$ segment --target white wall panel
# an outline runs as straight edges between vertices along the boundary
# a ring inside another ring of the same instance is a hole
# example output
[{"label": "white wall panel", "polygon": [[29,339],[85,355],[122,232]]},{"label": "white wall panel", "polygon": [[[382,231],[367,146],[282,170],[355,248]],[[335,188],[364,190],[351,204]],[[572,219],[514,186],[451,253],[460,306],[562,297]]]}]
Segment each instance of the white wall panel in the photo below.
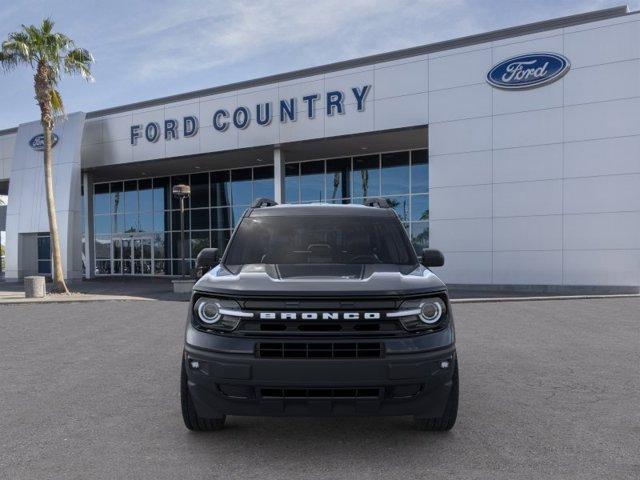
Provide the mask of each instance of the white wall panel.
[{"label": "white wall panel", "polygon": [[493,212],[495,217],[543,215],[562,214],[562,180],[546,180],[542,181],[506,183],[493,185]]},{"label": "white wall panel", "polygon": [[590,285],[635,286],[640,285],[640,251],[636,250],[580,250],[576,251],[566,250],[563,255],[564,269],[564,283],[568,285]]},{"label": "white wall panel", "polygon": [[553,179],[562,178],[563,174],[563,144],[556,144],[493,150],[493,179],[496,183]]},{"label": "white wall panel", "polygon": [[545,215],[541,216],[493,218],[493,250],[498,251],[531,250],[561,250],[563,246],[563,220],[562,215]]},{"label": "white wall panel", "polygon": [[604,250],[617,249],[640,249],[640,211],[634,212],[606,213],[571,215],[564,215],[564,248],[570,250],[589,249],[593,250],[598,249]]},{"label": "white wall panel", "polygon": [[486,49],[471,51],[464,53],[453,54],[436,58],[430,58],[429,63],[429,89],[430,91],[480,83],[484,83],[486,73],[492,65],[491,49],[487,48]]},{"label": "white wall panel", "polygon": [[428,97],[426,93],[418,94],[376,100],[374,104],[374,116],[375,130],[384,130],[412,126],[426,125],[428,122]]},{"label": "white wall panel", "polygon": [[610,63],[571,70],[564,79],[565,84],[564,93],[564,101],[566,105],[613,100],[640,96],[640,59],[622,62]]},{"label": "white wall panel", "polygon": [[434,188],[430,190],[430,219],[434,220],[443,219],[476,218],[483,217],[492,217],[492,185],[478,185],[476,186],[467,186]]},{"label": "white wall panel", "polygon": [[367,95],[367,100],[373,100],[375,95],[374,76],[374,71],[372,66],[357,72],[348,74],[340,74],[335,76],[325,75],[325,90],[324,94],[331,91],[339,91],[343,92],[345,105],[355,105],[357,101],[351,89],[355,87],[361,88],[365,85],[372,85],[374,90]]},{"label": "white wall panel", "polygon": [[124,139],[129,140],[130,138],[130,130],[132,123],[132,112],[128,113],[104,117],[102,122],[103,128],[102,138],[104,142],[120,140]]},{"label": "white wall panel", "polygon": [[590,29],[578,32],[566,34],[564,40],[565,55],[570,59],[574,67],[579,67],[640,58],[640,30],[637,21],[616,25]]},{"label": "white wall panel", "polygon": [[562,142],[562,125],[563,113],[561,108],[493,116],[493,145],[495,149],[555,143]]},{"label": "white wall panel", "polygon": [[439,155],[431,155],[429,159],[429,176],[430,188],[438,187],[468,185],[488,184],[492,183],[492,150],[473,152],[459,154]]},{"label": "white wall panel", "polygon": [[535,52],[552,52],[562,54],[564,49],[563,43],[562,30],[554,30],[534,34],[533,39],[531,36],[523,37],[517,37],[506,40],[498,41],[493,43],[493,60],[495,64],[513,56]]},{"label": "white wall panel", "polygon": [[564,78],[542,88],[527,89],[518,91],[512,91],[496,89],[493,90],[493,111],[494,115],[498,115],[508,113],[514,113],[535,110],[540,110],[563,106],[563,86]]},{"label": "white wall panel", "polygon": [[481,117],[483,118],[468,119],[456,121],[440,123],[431,123],[429,126],[429,138],[430,154],[435,155],[476,151],[489,150],[492,148],[492,140],[491,136],[492,126],[492,121],[491,117]]},{"label": "white wall panel", "polygon": [[452,284],[490,284],[492,277],[492,252],[444,252],[446,266],[432,269],[444,282]]},{"label": "white wall panel", "polygon": [[569,177],[580,177],[632,173],[640,173],[640,136],[623,137],[564,143],[564,176]]},{"label": "white wall panel", "polygon": [[492,251],[492,220],[489,218],[481,218],[479,219],[437,220],[431,220],[429,226],[429,243],[430,247],[449,252],[463,252]]},{"label": "white wall panel", "polygon": [[325,130],[324,107],[316,107],[315,119],[310,119],[305,115],[299,115],[296,122],[290,122],[280,123],[279,117],[273,122],[278,124],[280,141],[283,143],[299,140],[304,140],[322,137],[325,135]]},{"label": "white wall panel", "polygon": [[586,213],[632,211],[640,210],[640,174],[632,174],[628,175],[616,175],[597,177],[566,179],[564,185],[564,210],[566,214],[577,213]]},{"label": "white wall panel", "polygon": [[378,68],[374,71],[375,85],[375,98],[378,99],[428,92],[428,60],[423,61],[399,64],[390,67]]},{"label": "white wall panel", "polygon": [[565,141],[577,141],[601,138],[635,135],[640,134],[640,98],[629,99],[572,106],[565,107],[564,120],[564,129]]},{"label": "white wall panel", "polygon": [[492,92],[491,87],[487,84],[472,85],[430,92],[429,97],[429,121],[432,123],[478,117],[492,115]]},{"label": "white wall panel", "polygon": [[374,114],[372,106],[373,101],[369,100],[365,105],[365,111],[357,112],[357,105],[348,103],[344,108],[345,114],[335,114],[332,116],[328,116],[324,119],[326,136],[337,136],[374,131]]},{"label": "white wall panel", "polygon": [[519,251],[517,252],[495,252],[493,255],[493,284],[516,284],[549,285],[562,283],[562,251]]}]

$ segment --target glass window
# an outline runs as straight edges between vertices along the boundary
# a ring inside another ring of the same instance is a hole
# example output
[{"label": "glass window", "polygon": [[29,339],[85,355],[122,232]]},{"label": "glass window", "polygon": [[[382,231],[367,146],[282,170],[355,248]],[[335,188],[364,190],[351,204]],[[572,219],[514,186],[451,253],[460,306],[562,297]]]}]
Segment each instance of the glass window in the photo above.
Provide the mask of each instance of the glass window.
[{"label": "glass window", "polygon": [[411,240],[417,254],[421,256],[422,249],[428,248],[429,244],[429,226],[428,222],[413,222],[411,225]]},{"label": "glass window", "polygon": [[47,260],[40,260],[36,263],[38,263],[38,273],[40,274],[47,275],[51,274],[51,261]]},{"label": "glass window", "polygon": [[409,179],[410,175],[409,162],[409,152],[398,152],[394,153],[381,154],[381,162],[382,170],[381,174],[382,186],[382,195],[388,195],[405,194],[409,193]]},{"label": "glass window", "polygon": [[191,232],[191,258],[196,258],[199,252],[203,249],[209,247],[209,232]]},{"label": "glass window", "polygon": [[[181,245],[181,236],[180,232],[174,232],[172,235],[172,249],[171,253],[173,258],[182,258]],[[189,232],[185,232],[185,248],[184,252],[187,259],[189,255]]]},{"label": "glass window", "polygon": [[215,207],[230,206],[230,171],[220,171],[218,172],[211,172],[211,206]]},{"label": "glass window", "polygon": [[96,274],[100,275],[105,274],[110,274],[111,272],[111,262],[108,260],[102,260],[100,261],[96,261]]},{"label": "glass window", "polygon": [[191,230],[209,230],[209,215],[210,217],[209,209],[192,209],[191,212]]},{"label": "glass window", "polygon": [[124,212],[123,197],[123,182],[113,182],[110,184],[111,192],[111,213],[119,213]]},{"label": "glass window", "polygon": [[137,212],[139,204],[138,199],[137,183],[136,179],[131,181],[124,181],[124,204],[125,212]]},{"label": "glass window", "polygon": [[412,203],[411,208],[411,221],[429,220],[429,197],[428,193],[423,195],[413,195],[411,199]]},{"label": "glass window", "polygon": [[139,231],[144,232],[154,232],[154,215],[150,213],[140,213],[139,218]]},{"label": "glass window", "polygon": [[224,251],[231,236],[231,230],[223,230],[211,232],[211,247],[218,248],[221,255]]},{"label": "glass window", "polygon": [[51,250],[50,237],[47,233],[47,235],[37,235],[37,256],[38,260],[47,260],[51,258]]},{"label": "glass window", "polygon": [[94,190],[93,209],[95,214],[106,214],[110,213],[110,204],[109,185],[110,184],[106,183],[94,185]]},{"label": "glass window", "polygon": [[258,167],[253,169],[253,195],[254,199],[261,198],[265,198],[274,199],[274,173],[273,166],[266,166],[264,167]]},{"label": "glass window", "polygon": [[337,159],[327,160],[326,165],[326,197],[328,202],[335,203],[335,200],[349,198],[351,193],[350,191],[351,185],[351,158],[343,158],[341,159]]},{"label": "glass window", "polygon": [[124,233],[124,225],[125,223],[124,214],[118,214],[116,215],[111,215],[112,225],[112,232],[115,233]]},{"label": "glass window", "polygon": [[[171,187],[181,184],[189,185],[189,175],[180,175],[178,176],[171,176]],[[180,200],[171,194],[171,201],[172,209],[180,209]],[[190,207],[190,198],[185,198],[184,205],[185,209]]]},{"label": "glass window", "polygon": [[231,185],[232,201],[232,205],[249,205],[253,202],[252,183],[252,168],[247,168],[245,169],[231,170],[231,175],[232,187]]},{"label": "glass window", "polygon": [[427,193],[429,188],[428,154],[428,150],[417,150],[411,152],[411,187],[412,193]]},{"label": "glass window", "polygon": [[300,165],[300,196],[301,202],[321,202],[325,200],[324,192],[325,188],[324,184],[325,168],[325,163],[322,159],[321,161],[303,162]]},{"label": "glass window", "polygon": [[300,163],[294,163],[292,164],[285,164],[285,203],[299,203],[299,173]]},{"label": "glass window", "polygon": [[95,236],[95,258],[100,259],[108,259],[111,257],[111,253],[110,249],[111,241],[110,237],[101,237]]},{"label": "glass window", "polygon": [[229,229],[231,225],[230,220],[230,210],[227,206],[222,208],[215,208],[211,209],[211,230],[225,229]]},{"label": "glass window", "polygon": [[138,218],[138,213],[126,213],[124,216],[124,233],[133,233],[139,231]]},{"label": "glass window", "polygon": [[153,199],[154,211],[161,211],[166,210],[170,208],[171,198],[170,182],[168,177],[161,178],[153,178]]},{"label": "glass window", "polygon": [[410,209],[409,200],[409,196],[395,196],[393,197],[386,197],[389,206],[395,210],[402,221],[409,221],[409,207]]},{"label": "glass window", "polygon": [[233,228],[238,224],[247,208],[246,206],[235,206],[231,209],[232,219],[231,217],[232,223],[232,228]]},{"label": "glass window", "polygon": [[162,260],[155,260],[154,263],[154,274],[157,275],[170,275],[170,262],[169,262]]},{"label": "glass window", "polygon": [[122,243],[121,239],[115,237],[112,241],[113,251],[112,249],[112,254],[114,259],[122,259]]},{"label": "glass window", "polygon": [[152,180],[150,179],[138,180],[138,186],[139,190],[138,194],[139,204],[139,212],[149,212],[153,211],[153,197]]},{"label": "glass window", "polygon": [[[181,212],[178,210],[174,210],[172,213],[172,230],[177,231],[181,231]],[[184,215],[184,227],[185,231],[190,230],[190,219],[189,210],[185,210]]]},{"label": "glass window", "polygon": [[380,180],[379,155],[367,155],[369,156],[354,157],[353,162],[353,196],[366,198],[380,196]]},{"label": "glass window", "polygon": [[170,216],[169,212],[157,212],[153,214],[154,230],[156,232],[162,232],[170,229]]},{"label": "glass window", "polygon": [[154,252],[154,259],[160,259],[165,258],[165,255],[168,249],[167,247],[169,242],[169,235],[162,233],[158,233],[154,235],[154,246],[153,244]]},{"label": "glass window", "polygon": [[205,207],[209,207],[209,174],[207,173],[191,174],[191,208]]},{"label": "glass window", "polygon": [[111,215],[94,215],[94,234],[96,235],[109,234],[111,231]]}]

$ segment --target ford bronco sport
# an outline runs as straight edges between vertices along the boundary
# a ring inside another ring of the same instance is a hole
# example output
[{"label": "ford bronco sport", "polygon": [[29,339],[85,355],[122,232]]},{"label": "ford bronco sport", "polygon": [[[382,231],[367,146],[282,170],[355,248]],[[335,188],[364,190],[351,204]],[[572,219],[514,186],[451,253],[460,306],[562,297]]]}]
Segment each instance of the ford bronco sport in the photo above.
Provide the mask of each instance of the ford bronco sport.
[{"label": "ford bronco sport", "polygon": [[204,273],[194,286],[188,315],[181,375],[181,400],[184,423],[189,430],[215,430],[223,427],[226,415],[325,416],[413,415],[420,430],[449,431],[456,421],[458,402],[458,373],[453,318],[445,284],[428,268],[445,264],[440,251],[424,249],[419,260],[399,218],[383,199],[370,199],[363,205],[336,205],[326,204],[280,205],[261,198],[244,213],[221,259],[216,248],[201,251],[195,267]]}]

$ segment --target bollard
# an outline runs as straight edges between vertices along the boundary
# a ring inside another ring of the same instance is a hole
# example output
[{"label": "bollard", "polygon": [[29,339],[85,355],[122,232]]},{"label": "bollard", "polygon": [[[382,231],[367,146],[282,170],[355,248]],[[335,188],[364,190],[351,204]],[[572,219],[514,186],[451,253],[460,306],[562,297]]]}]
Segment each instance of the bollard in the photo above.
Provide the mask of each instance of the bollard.
[{"label": "bollard", "polygon": [[28,276],[24,278],[25,298],[44,298],[46,292],[45,287],[45,277],[41,276]]}]

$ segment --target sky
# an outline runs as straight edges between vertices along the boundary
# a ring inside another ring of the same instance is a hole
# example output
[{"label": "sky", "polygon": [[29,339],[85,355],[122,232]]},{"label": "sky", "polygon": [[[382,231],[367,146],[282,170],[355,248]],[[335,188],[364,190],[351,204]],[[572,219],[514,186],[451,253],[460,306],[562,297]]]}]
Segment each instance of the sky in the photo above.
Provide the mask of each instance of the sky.
[{"label": "sky", "polygon": [[[5,40],[8,34],[19,29],[22,24],[39,23],[44,16],[51,16],[56,22],[56,29],[74,39],[79,46],[89,49],[96,59],[93,69],[95,82],[89,84],[78,78],[63,79],[60,88],[67,112],[96,110],[265,76],[458,37],[623,4],[621,0],[335,0],[294,1],[290,0],[219,1],[215,0],[47,0],[0,0],[0,39]],[[32,73],[24,67],[7,73],[0,70],[0,130],[38,119],[39,115],[33,96]],[[640,8],[640,0],[627,1],[631,11]]]}]

